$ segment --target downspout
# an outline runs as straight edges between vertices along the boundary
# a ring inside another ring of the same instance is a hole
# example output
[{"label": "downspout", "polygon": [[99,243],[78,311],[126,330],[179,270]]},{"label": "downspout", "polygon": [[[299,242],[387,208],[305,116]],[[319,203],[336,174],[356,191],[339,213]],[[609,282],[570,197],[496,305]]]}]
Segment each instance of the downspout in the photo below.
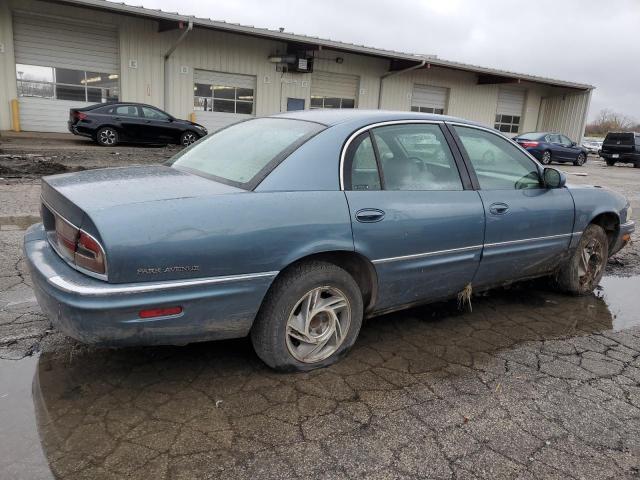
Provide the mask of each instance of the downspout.
[{"label": "downspout", "polygon": [[423,59],[419,64],[400,70],[387,72],[380,77],[380,81],[378,99],[378,103],[377,108],[380,109],[382,100],[383,90],[383,80],[389,77],[400,75],[413,70],[419,69],[425,66],[427,62],[427,59]]},{"label": "downspout", "polygon": [[170,57],[180,44],[185,39],[188,34],[193,28],[193,22],[192,18],[189,18],[187,26],[185,30],[181,34],[178,38],[173,44],[167,51],[164,56],[164,96],[163,100],[164,104],[163,107],[166,111],[168,109],[169,89],[169,70],[167,66],[168,61]]}]

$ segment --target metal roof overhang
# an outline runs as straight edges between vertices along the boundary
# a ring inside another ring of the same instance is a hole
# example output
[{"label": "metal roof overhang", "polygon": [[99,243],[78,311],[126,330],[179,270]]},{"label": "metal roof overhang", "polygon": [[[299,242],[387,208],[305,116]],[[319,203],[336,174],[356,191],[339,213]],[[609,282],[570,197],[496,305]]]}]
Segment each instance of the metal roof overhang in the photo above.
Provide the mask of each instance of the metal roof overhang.
[{"label": "metal roof overhang", "polygon": [[175,22],[176,28],[179,23],[186,24],[191,19],[194,27],[205,28],[284,42],[292,49],[305,49],[309,50],[328,49],[339,52],[361,54],[391,60],[391,70],[398,70],[427,61],[423,68],[439,67],[477,73],[479,84],[532,82],[552,86],[585,91],[595,89],[592,85],[578,83],[495,69],[440,59],[435,56],[413,54],[382,49],[291,33],[196,17],[154,9],[103,0],[44,0],[49,2],[105,11],[155,20],[159,22],[159,30],[164,31],[172,29],[170,25]]}]

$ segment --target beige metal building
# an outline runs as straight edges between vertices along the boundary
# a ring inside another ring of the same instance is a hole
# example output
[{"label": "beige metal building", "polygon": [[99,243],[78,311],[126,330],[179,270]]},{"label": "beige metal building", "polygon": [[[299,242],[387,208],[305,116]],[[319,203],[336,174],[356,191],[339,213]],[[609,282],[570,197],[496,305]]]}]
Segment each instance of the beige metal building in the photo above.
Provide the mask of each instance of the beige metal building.
[{"label": "beige metal building", "polygon": [[12,128],[11,100],[17,100],[21,129],[29,131],[65,131],[69,108],[114,100],[149,103],[184,119],[192,115],[211,130],[244,118],[303,108],[347,108],[407,110],[442,113],[478,121],[512,135],[533,130],[558,130],[578,142],[582,137],[593,86],[451,62],[432,56],[414,55],[211,20],[97,0],[0,0],[0,131]]}]

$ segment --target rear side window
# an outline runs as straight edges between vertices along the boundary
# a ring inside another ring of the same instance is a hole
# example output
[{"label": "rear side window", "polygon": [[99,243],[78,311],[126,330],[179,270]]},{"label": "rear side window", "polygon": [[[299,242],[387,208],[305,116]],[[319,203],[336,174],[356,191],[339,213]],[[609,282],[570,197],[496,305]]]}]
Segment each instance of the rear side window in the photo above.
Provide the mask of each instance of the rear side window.
[{"label": "rear side window", "polygon": [[504,190],[542,188],[537,167],[533,161],[515,146],[505,139],[495,134],[474,128],[455,126],[456,131],[461,141],[476,174],[481,188],[485,190]]},{"label": "rear side window", "polygon": [[123,105],[115,107],[115,114],[118,115],[131,117],[135,117],[139,116],[138,109],[136,106],[130,105]]},{"label": "rear side window", "polygon": [[280,162],[310,138],[325,128],[322,124],[298,120],[273,118],[260,118],[239,123],[218,131],[177,154],[167,163],[175,168],[241,188],[252,189]]},{"label": "rear side window", "polygon": [[402,124],[375,128],[354,139],[347,150],[347,161],[345,166],[347,170],[346,187],[355,190],[376,190],[415,191],[452,190],[463,190],[462,182],[455,161],[439,125],[433,124]]}]

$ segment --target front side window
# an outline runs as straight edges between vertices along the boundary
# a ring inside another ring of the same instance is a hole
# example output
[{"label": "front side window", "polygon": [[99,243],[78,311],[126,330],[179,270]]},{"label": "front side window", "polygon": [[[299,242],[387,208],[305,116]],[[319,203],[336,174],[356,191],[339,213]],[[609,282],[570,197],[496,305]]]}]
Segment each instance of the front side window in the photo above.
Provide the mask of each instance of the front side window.
[{"label": "front side window", "polygon": [[541,184],[537,167],[533,161],[509,141],[496,134],[475,128],[455,126],[456,131],[461,141],[469,159],[475,171],[481,188],[485,190],[503,190],[541,188]]},{"label": "front side window", "polygon": [[224,113],[246,114],[252,115],[254,111],[254,90],[251,88],[240,87],[229,85],[219,85],[200,83],[194,83],[194,109],[198,111],[210,111]]},{"label": "front side window", "polygon": [[167,163],[178,170],[183,170],[227,184],[248,189],[254,188],[272,168],[306,141],[325,127],[321,124],[291,119],[261,118],[239,123],[220,130],[179,153]]},{"label": "front side window", "polygon": [[142,107],[143,116],[148,119],[166,121],[170,120],[169,119],[169,117],[164,113],[152,108],[146,107]]},{"label": "front side window", "polygon": [[329,109],[327,108],[335,109],[350,109],[355,108],[355,100],[351,98],[343,98],[333,97],[317,96],[311,95],[310,109]]},{"label": "front side window", "polygon": [[494,128],[499,131],[505,133],[518,133],[520,124],[521,117],[520,116],[500,114],[496,114]]},{"label": "front side window", "polygon": [[33,97],[99,103],[117,101],[119,96],[119,75],[114,73],[105,73],[54,67],[16,64],[16,74],[18,95],[22,97]]},{"label": "front side window", "polygon": [[571,147],[573,144],[573,142],[567,137],[563,135],[561,135],[560,138],[562,144],[567,147]]}]

